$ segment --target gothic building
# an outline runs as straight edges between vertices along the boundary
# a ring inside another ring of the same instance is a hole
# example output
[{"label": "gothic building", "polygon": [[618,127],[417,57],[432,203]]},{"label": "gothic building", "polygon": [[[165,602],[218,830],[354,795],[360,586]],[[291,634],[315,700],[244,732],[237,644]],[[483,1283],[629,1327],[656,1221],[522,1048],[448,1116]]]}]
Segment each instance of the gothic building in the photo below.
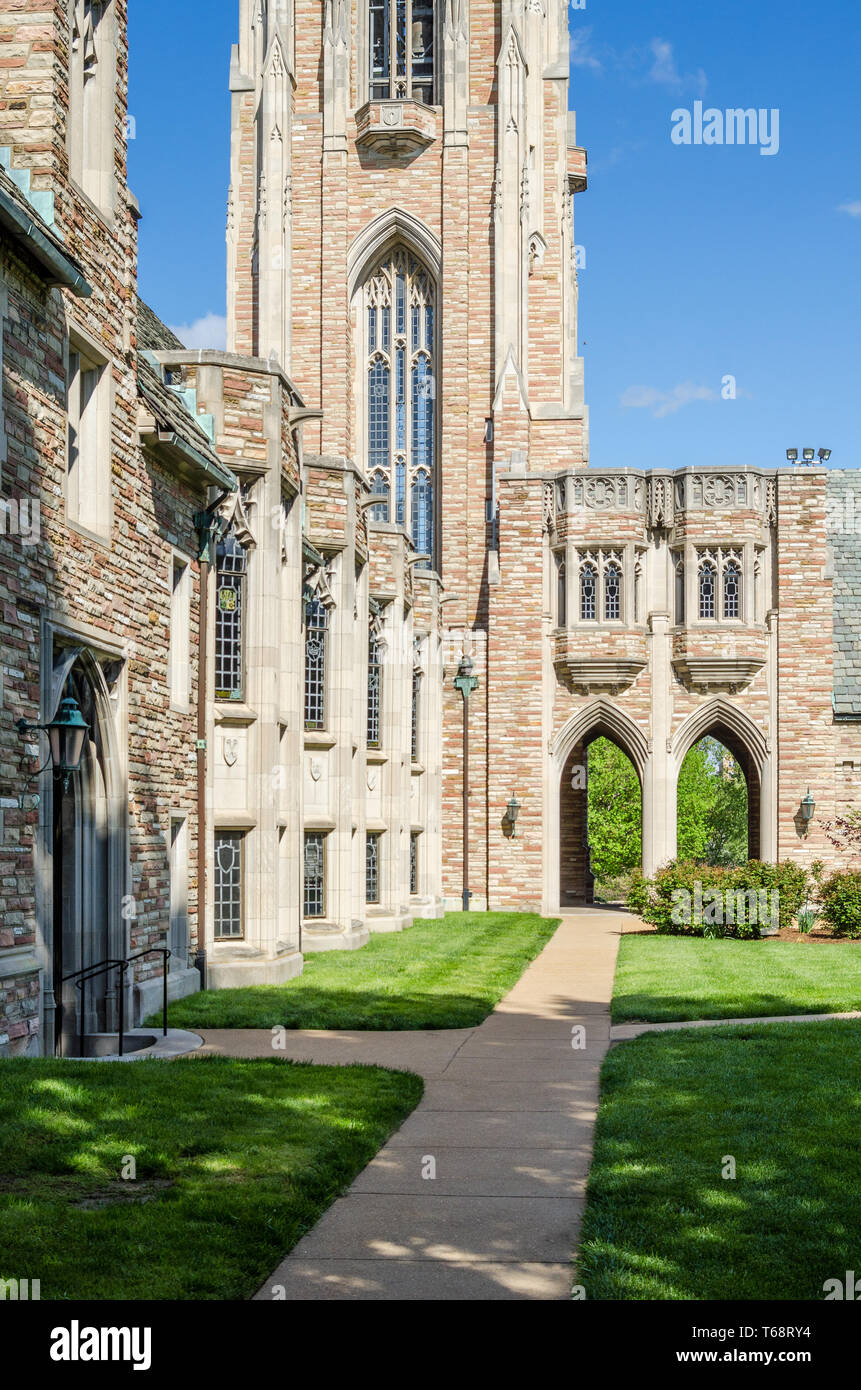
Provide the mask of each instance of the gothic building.
[{"label": "gothic building", "polygon": [[[571,771],[586,766],[588,745],[599,734],[614,739],[635,764],[643,792],[644,866],[652,870],[676,853],[676,782],[687,750],[707,733],[721,738],[744,768],[749,790],[749,853],[766,859],[832,857],[822,824],[857,798],[861,772],[857,635],[858,552],[845,519],[859,474],[811,468],[690,467],[647,475],[608,459],[590,468],[582,360],[578,359],[574,201],[586,187],[586,160],[570,110],[567,12],[562,0],[326,0],[321,14],[316,0],[241,0],[239,41],[231,60],[232,128],[228,231],[229,347],[277,357],[320,413],[305,429],[306,450],[363,475],[377,500],[371,514],[405,530],[444,585],[443,886],[447,906],[530,907],[551,911],[590,893],[584,785]],[[469,699],[469,796],[464,799],[463,696],[455,680],[462,655],[471,658],[476,686]],[[809,787],[818,807],[810,827],[799,812]]]},{"label": "gothic building", "polygon": [[[574,204],[587,179],[570,107],[567,8],[555,0],[239,0],[239,40],[231,55],[231,170],[227,238],[227,349],[189,350],[137,298],[137,205],[126,179],[127,0],[59,0],[37,17],[16,8],[0,37],[0,300],[2,359],[0,558],[4,580],[0,669],[0,1052],[74,1052],[79,1041],[152,1013],[167,969],[169,992],[289,980],[310,951],[349,949],[450,907],[556,909],[590,894],[585,779],[590,741],[606,735],[628,753],[642,785],[644,867],[653,870],[676,852],[676,783],[687,750],[714,733],[740,761],[749,787],[749,853],[768,859],[833,859],[824,823],[860,799],[861,502],[857,471],[736,464],[644,473],[615,458],[591,467],[578,336]],[[69,736],[80,745],[68,763],[48,743]]]}]

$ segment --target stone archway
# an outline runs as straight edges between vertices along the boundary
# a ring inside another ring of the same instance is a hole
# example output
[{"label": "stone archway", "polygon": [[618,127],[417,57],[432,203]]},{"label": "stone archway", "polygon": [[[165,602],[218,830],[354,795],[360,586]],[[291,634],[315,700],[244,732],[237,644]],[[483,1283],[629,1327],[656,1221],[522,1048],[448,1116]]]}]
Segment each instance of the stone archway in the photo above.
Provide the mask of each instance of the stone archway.
[{"label": "stone archway", "polygon": [[678,778],[687,753],[704,737],[712,736],[726,747],[742,768],[748,791],[748,858],[771,860],[776,859],[776,811],[774,789],[774,766],[768,742],[759,727],[741,709],[724,699],[716,699],[706,704],[685,722],[674,737],[672,747],[673,781],[673,810],[675,815]]},{"label": "stone archway", "polygon": [[548,812],[548,835],[545,862],[545,900],[550,911],[590,898],[587,834],[587,792],[585,786],[573,786],[573,767],[585,765],[585,750],[598,737],[608,738],[628,757],[636,772],[640,784],[642,801],[644,863],[649,832],[644,791],[649,763],[649,749],[646,735],[634,722],[607,699],[602,698],[592,702],[570,719],[554,740]]}]

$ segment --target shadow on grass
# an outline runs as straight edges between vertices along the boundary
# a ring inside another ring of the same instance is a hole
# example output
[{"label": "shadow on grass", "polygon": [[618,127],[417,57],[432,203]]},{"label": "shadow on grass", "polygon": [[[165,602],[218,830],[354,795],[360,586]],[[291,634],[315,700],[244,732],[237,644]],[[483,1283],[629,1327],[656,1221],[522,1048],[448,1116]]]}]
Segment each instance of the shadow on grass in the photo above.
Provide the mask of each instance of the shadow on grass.
[{"label": "shadow on grass", "polygon": [[[607,1056],[602,1073],[602,1096],[576,1277],[590,1299],[636,1299],[821,1300],[825,1281],[861,1266],[861,1153],[857,1144],[861,1104],[861,1027],[856,1022],[731,1027],[714,1031],[655,1035],[619,1045]],[[735,1178],[726,1177],[730,1158],[735,1162]]]},{"label": "shadow on grass", "polygon": [[[324,1067],[270,1060],[250,1062],[201,1057],[179,1067],[169,1062],[87,1063],[26,1060],[0,1061],[0,1278],[40,1279],[42,1299],[233,1299],[250,1297],[276,1264],[368,1162],[419,1101],[424,1085],[415,1075],[362,1066]],[[132,1159],[136,1177],[124,1181]]]},{"label": "shadow on grass", "polygon": [[475,1027],[484,1020],[552,937],[560,921],[531,914],[463,913],[448,915],[444,920],[420,921],[403,933],[375,936],[361,951],[324,953],[307,957],[303,974],[282,984],[204,991],[169,1006],[170,1026],[191,1029],[269,1028],[273,1027],[350,1030],[419,1030]]}]

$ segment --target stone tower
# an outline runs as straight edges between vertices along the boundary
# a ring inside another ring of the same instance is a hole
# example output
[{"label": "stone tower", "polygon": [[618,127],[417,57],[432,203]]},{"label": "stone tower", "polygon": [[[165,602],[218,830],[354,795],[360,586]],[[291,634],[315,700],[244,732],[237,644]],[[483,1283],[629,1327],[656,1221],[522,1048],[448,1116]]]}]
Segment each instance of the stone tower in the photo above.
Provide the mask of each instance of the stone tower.
[{"label": "stone tower", "polygon": [[[479,684],[470,701],[472,889],[476,908],[488,902],[489,750],[494,738],[488,646],[499,574],[498,502],[501,479],[586,465],[589,447],[581,361],[577,355],[577,294],[572,194],[585,187],[585,153],[576,146],[573,115],[568,111],[569,45],[565,0],[323,0],[240,0],[240,35],[231,62],[232,137],[228,235],[228,350],[278,360],[322,419],[307,421],[304,449],[359,464],[379,500],[371,518],[407,530],[415,547],[441,575],[446,591],[444,850],[447,898],[459,905],[461,892],[462,705],[452,682],[462,652],[472,655]],[[542,564],[540,516],[533,557]],[[541,657],[531,679],[541,686]]]}]

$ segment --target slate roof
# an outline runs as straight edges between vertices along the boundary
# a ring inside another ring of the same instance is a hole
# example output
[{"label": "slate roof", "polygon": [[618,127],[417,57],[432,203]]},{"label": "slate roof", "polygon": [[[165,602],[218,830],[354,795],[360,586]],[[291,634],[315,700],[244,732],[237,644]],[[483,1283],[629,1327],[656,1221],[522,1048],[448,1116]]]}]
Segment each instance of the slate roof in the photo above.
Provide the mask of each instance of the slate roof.
[{"label": "slate roof", "polygon": [[87,298],[92,291],[85,278],[82,266],[71,253],[57,230],[47,222],[4,167],[0,163],[0,222],[8,234],[20,244],[49,274],[49,283],[62,285]]},{"label": "slate roof", "polygon": [[861,470],[829,470],[827,481],[827,521],[828,539],[833,559],[834,627],[834,712],[839,717],[861,719]]}]

